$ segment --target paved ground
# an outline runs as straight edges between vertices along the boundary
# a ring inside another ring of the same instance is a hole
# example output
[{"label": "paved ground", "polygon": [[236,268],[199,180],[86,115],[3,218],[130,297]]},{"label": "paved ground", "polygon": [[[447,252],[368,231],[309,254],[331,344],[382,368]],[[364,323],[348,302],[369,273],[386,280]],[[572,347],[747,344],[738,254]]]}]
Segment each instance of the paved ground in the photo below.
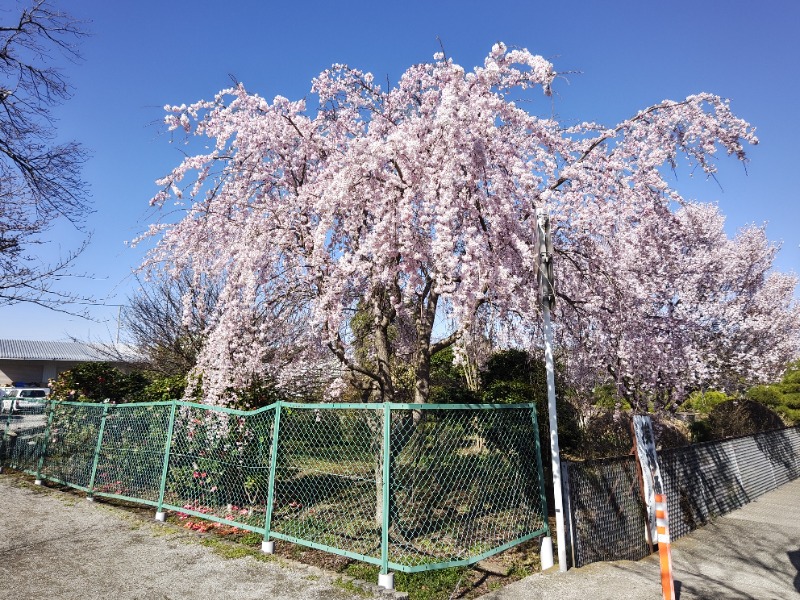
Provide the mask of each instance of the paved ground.
[{"label": "paved ground", "polygon": [[[18,476],[0,476],[0,600],[70,600],[74,599],[155,600],[253,600],[263,598],[352,600],[365,597],[342,589],[328,573],[286,564],[279,560],[260,562],[251,557],[226,559],[200,543],[197,536],[177,527],[157,524],[105,503],[89,503],[79,495],[38,488]],[[800,598],[800,480],[794,481],[672,544],[676,586],[682,600],[742,599],[777,600]],[[657,555],[637,562],[598,563],[563,573],[537,574],[485,596],[482,600],[575,600],[660,599],[661,595]]]},{"label": "paved ground", "polygon": [[286,599],[320,599],[363,600],[365,595],[347,591],[334,583],[334,578],[319,570],[287,565],[279,559],[263,562],[250,557],[227,559],[201,543],[197,536],[178,527],[159,524],[101,502],[91,503],[78,495],[37,488],[21,477],[0,475],[0,600],[80,600],[102,599],[125,600],[252,600],[265,598]]},{"label": "paved ground", "polygon": [[[754,599],[759,600],[798,600],[800,596],[800,480],[796,480],[757,499],[753,502],[672,543],[672,557],[678,598],[686,600]],[[654,555],[639,562],[622,561],[611,563],[597,563],[563,573],[537,574],[485,596],[481,600],[578,600],[661,599],[658,557]]]}]

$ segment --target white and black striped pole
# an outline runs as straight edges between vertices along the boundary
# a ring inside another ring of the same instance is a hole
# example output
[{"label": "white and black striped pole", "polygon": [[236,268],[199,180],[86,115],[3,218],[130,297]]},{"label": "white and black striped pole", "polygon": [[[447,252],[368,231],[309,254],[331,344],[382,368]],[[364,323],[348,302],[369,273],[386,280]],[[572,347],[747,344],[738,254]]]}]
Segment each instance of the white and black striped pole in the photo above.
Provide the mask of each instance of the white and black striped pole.
[{"label": "white and black striped pole", "polygon": [[[556,535],[559,569],[562,573],[567,571],[565,532],[561,478],[560,451],[558,438],[553,347],[554,339],[550,312],[555,303],[553,268],[553,249],[549,215],[543,213],[538,219],[539,260],[538,271],[539,288],[543,317],[546,377],[547,382],[551,461],[554,496],[554,505],[556,520]],[[553,566],[552,539],[544,539],[541,556],[543,570]],[[545,563],[549,558],[549,564]]]}]

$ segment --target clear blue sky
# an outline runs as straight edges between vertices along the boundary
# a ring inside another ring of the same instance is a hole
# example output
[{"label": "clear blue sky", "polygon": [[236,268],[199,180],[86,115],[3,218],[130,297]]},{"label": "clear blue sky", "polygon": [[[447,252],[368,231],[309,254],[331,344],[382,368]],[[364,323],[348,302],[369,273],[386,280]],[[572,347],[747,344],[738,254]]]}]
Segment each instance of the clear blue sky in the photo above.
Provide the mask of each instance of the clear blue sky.
[{"label": "clear blue sky", "polygon": [[[75,96],[57,111],[59,136],[81,142],[92,154],[83,174],[90,185],[95,211],[88,223],[95,236],[76,268],[94,278],[65,280],[65,284],[90,293],[109,305],[123,304],[135,285],[129,273],[140,263],[142,251],[124,246],[148,224],[148,199],[158,190],[154,182],[177,164],[181,156],[161,126],[163,104],[191,102],[209,97],[230,84],[232,75],[250,90],[270,99],[279,94],[292,99],[308,95],[312,78],[333,62],[347,63],[394,82],[409,65],[431,59],[441,40],[448,55],[467,69],[481,63],[494,42],[524,47],[553,61],[558,72],[579,72],[556,82],[553,101],[543,98],[537,110],[570,122],[592,120],[611,125],[654,103],[704,91],[730,98],[734,112],[755,125],[761,144],[751,150],[747,174],[738,162],[724,160],[717,183],[679,180],[677,186],[687,197],[718,202],[727,217],[730,234],[746,224],[767,222],[769,239],[784,242],[776,264],[781,271],[800,271],[800,213],[796,177],[800,138],[800,46],[796,37],[800,21],[800,2],[678,1],[663,3],[636,1],[488,1],[320,2],[226,1],[88,0],[80,2],[53,1],[56,5],[87,21],[88,36],[81,45],[83,62],[63,65]],[[97,324],[32,306],[0,307],[0,338],[56,340],[77,337],[109,340],[116,336],[117,307],[93,307]],[[52,234],[54,244],[68,249],[79,236],[63,227]]]}]

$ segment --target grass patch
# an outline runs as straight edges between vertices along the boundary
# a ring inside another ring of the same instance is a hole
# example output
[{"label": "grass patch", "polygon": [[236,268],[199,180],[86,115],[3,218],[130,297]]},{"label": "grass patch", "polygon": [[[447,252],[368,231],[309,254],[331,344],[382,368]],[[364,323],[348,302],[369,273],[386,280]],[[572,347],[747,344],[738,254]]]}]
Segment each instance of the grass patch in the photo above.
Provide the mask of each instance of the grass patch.
[{"label": "grass patch", "polygon": [[47,492],[48,491],[43,484],[38,486],[34,484],[30,484],[32,485],[18,486],[19,487],[25,487],[30,491],[36,494],[42,494]]},{"label": "grass patch", "polygon": [[350,593],[358,595],[364,597],[371,597],[374,595],[356,584],[354,584],[352,580],[346,580],[341,578],[337,578],[333,583],[333,585]]},{"label": "grass patch", "polygon": [[172,536],[184,533],[180,530],[169,527],[160,526],[155,526],[151,528],[152,535],[156,537],[168,536]]},{"label": "grass patch", "polygon": [[448,599],[459,595],[459,589],[465,587],[464,583],[469,569],[464,567],[428,571],[417,573],[395,573],[395,584],[398,590],[409,592],[409,600],[433,600]]},{"label": "grass patch", "polygon": [[[258,551],[250,554],[255,560],[262,562],[270,562],[278,560],[274,555],[270,554],[266,554],[262,552]],[[282,563],[278,562],[281,566],[285,566]]]},{"label": "grass patch", "polygon": [[233,560],[243,558],[249,556],[261,562],[270,562],[276,559],[275,557],[239,543],[234,543],[227,541],[221,540],[215,537],[208,537],[200,540],[200,544],[210,549],[216,554],[224,558]]},{"label": "grass patch", "polygon": [[524,578],[530,576],[536,572],[532,565],[528,564],[524,564],[519,562],[515,562],[512,566],[508,573],[508,576],[515,580]]},{"label": "grass patch", "polygon": [[239,545],[230,544],[213,538],[207,538],[200,541],[201,545],[209,548],[216,554],[226,559],[236,559],[243,558],[253,553],[249,548]]},{"label": "grass patch", "polygon": [[239,543],[249,546],[260,546],[264,538],[263,534],[253,532],[249,532],[241,536],[238,540]]},{"label": "grass patch", "polygon": [[[458,589],[464,590],[470,582],[470,569],[465,567],[458,567],[454,568],[433,570],[416,573],[394,572],[395,590],[409,593],[409,600],[446,600],[452,597],[459,597]],[[363,580],[373,582],[377,581],[380,567],[361,563],[352,563],[343,571],[348,575]]]},{"label": "grass patch", "polygon": [[[348,565],[343,572],[343,574],[366,581],[377,581],[379,570],[378,566],[357,562]],[[400,574],[396,573],[395,577],[396,577]],[[395,583],[397,583],[397,579],[395,579]]]}]

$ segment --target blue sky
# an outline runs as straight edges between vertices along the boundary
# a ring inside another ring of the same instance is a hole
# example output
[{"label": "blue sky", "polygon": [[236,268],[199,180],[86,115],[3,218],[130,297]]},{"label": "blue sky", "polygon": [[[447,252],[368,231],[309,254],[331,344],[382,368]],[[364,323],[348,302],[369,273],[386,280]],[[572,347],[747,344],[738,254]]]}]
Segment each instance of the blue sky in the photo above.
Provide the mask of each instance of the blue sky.
[{"label": "blue sky", "polygon": [[[441,41],[447,54],[467,69],[481,63],[494,42],[524,47],[553,61],[557,71],[573,73],[557,81],[553,99],[542,98],[534,111],[554,115],[566,123],[592,120],[612,125],[654,103],[704,91],[730,98],[734,113],[756,125],[761,145],[751,149],[747,173],[735,160],[722,160],[718,183],[681,179],[675,184],[687,197],[718,202],[728,219],[729,234],[750,223],[766,223],[769,238],[784,243],[775,265],[780,271],[800,271],[800,215],[796,159],[800,137],[800,46],[795,39],[800,20],[800,3],[723,1],[617,2],[513,0],[500,3],[470,1],[339,2],[205,1],[53,0],[57,6],[86,21],[90,36],[81,43],[82,62],[62,65],[74,89],[74,97],[57,110],[59,137],[80,141],[92,155],[84,170],[96,210],[87,223],[95,235],[75,269],[92,277],[63,280],[64,285],[96,296],[105,306],[92,307],[93,322],[27,305],[0,308],[0,337],[49,340],[70,338],[114,339],[119,308],[136,286],[130,274],[142,260],[142,250],[125,246],[149,223],[148,199],[158,190],[154,182],[178,163],[181,157],[161,125],[163,105],[187,103],[212,96],[235,78],[251,91],[270,99],[279,94],[294,99],[308,95],[312,78],[334,62],[347,63],[394,82],[409,65],[430,59]],[[74,247],[80,236],[64,226],[52,232],[53,249]]]}]

